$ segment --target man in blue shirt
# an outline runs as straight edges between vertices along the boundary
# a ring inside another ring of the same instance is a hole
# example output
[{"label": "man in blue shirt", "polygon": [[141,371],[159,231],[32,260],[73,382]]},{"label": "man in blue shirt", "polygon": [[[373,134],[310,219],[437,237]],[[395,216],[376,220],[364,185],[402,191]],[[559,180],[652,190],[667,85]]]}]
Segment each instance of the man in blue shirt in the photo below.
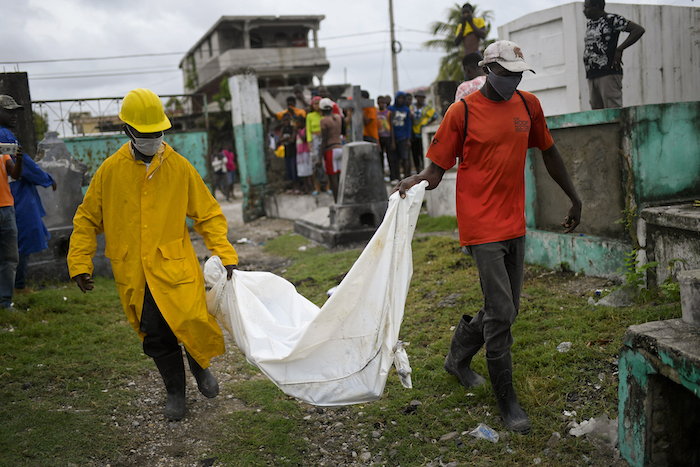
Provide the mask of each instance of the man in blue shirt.
[{"label": "man in blue shirt", "polygon": [[[52,187],[56,191],[57,185],[51,175],[45,172],[25,153],[23,157],[23,168],[21,178],[10,183],[11,192],[14,199],[15,214],[18,234],[19,263],[17,267],[14,284],[14,294],[33,293],[30,289],[26,288],[26,272],[29,255],[47,249],[50,235],[42,220],[46,214],[35,186]],[[20,144],[11,129],[15,126],[16,118],[8,118],[12,114],[6,111],[0,114],[0,142]],[[0,96],[0,101],[15,100],[10,96]],[[17,106],[12,112],[22,110],[23,106]]]},{"label": "man in blue shirt", "polygon": [[387,108],[391,113],[393,131],[392,135],[391,154],[395,164],[398,167],[400,163],[404,170],[403,179],[411,175],[411,162],[409,157],[409,153],[411,146],[411,140],[413,124],[410,109],[406,104],[406,94],[402,91],[398,91],[394,100],[394,104]]}]

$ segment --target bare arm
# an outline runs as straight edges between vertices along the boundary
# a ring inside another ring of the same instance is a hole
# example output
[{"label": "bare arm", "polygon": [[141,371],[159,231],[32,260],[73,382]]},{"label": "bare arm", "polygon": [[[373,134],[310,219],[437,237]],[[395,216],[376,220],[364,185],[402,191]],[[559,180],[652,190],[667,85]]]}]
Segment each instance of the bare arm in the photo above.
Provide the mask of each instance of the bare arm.
[{"label": "bare arm", "polygon": [[405,191],[424,180],[429,182],[427,189],[430,190],[435,189],[440,182],[446,170],[435,164],[431,161],[429,164],[421,173],[410,176],[400,181],[395,187],[391,194],[398,191],[401,198],[405,198]]},{"label": "bare arm", "polygon": [[455,37],[453,41],[454,45],[457,46],[461,44],[463,40],[464,35],[463,32],[465,28],[466,24],[465,20],[463,18],[462,21],[458,30],[459,32]]},{"label": "bare arm", "polygon": [[562,224],[566,228],[565,233],[571,232],[579,225],[581,218],[582,203],[571,180],[560,153],[554,143],[550,148],[542,152],[544,162],[548,172],[552,178],[562,189],[571,200],[572,205],[567,216]]},{"label": "bare arm", "polygon": [[615,53],[611,67],[613,69],[620,69],[622,62],[622,54],[624,50],[638,41],[645,32],[645,29],[640,25],[630,21],[625,31],[629,33],[628,37],[617,47]]},{"label": "bare arm", "polygon": [[470,14],[468,17],[467,15],[467,21],[471,26],[473,30],[474,34],[482,40],[486,39],[486,33],[485,28],[478,28],[474,25],[473,18]]},{"label": "bare arm", "polygon": [[15,160],[14,162],[10,159],[6,161],[6,169],[7,173],[15,180],[19,180],[21,176],[23,168],[23,152],[18,152],[15,156]]}]

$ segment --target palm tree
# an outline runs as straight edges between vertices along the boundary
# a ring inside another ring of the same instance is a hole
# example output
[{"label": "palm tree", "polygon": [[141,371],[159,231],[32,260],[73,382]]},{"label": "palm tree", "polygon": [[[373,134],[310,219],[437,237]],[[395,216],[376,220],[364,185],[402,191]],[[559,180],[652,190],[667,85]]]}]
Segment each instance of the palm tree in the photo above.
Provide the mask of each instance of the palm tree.
[{"label": "palm tree", "polygon": [[[441,58],[439,73],[436,80],[444,80],[463,81],[463,74],[461,64],[462,54],[462,44],[454,45],[454,39],[461,20],[462,13],[460,4],[453,4],[455,5],[447,10],[447,22],[437,21],[430,25],[431,34],[440,38],[429,40],[423,43],[423,47],[430,49],[437,49],[444,50],[446,54]],[[486,23],[485,29],[488,37],[491,27],[491,21],[493,18],[493,11],[489,10],[479,12],[478,7],[474,5],[473,17],[482,17]],[[493,39],[482,41],[482,51],[495,40]]]}]

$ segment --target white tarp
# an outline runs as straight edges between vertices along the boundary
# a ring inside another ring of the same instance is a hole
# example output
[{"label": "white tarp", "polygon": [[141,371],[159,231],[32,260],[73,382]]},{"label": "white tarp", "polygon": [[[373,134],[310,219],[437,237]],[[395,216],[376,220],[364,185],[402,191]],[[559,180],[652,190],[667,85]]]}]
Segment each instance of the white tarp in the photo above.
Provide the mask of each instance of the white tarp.
[{"label": "white tarp", "polygon": [[411,242],[427,183],[423,182],[407,192],[405,199],[400,199],[397,192],[391,196],[384,220],[356,262],[327,302],[320,308],[299,294],[291,283],[271,273],[234,271],[231,281],[226,281],[226,271],[218,257],[214,256],[207,261],[204,268],[205,281],[211,289],[207,294],[208,309],[232,335],[250,363],[256,366],[285,393],[314,405],[329,406],[361,403],[381,398],[391,364],[395,361],[403,384],[410,388],[410,367],[399,334],[407,294],[413,270]]}]

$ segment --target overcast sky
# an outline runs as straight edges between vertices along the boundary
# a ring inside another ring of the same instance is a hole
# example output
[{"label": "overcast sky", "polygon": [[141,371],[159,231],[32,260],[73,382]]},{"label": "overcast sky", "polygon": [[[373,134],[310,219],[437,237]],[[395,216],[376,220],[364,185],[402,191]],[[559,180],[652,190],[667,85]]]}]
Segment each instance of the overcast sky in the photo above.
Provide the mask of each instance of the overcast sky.
[{"label": "overcast sky", "polygon": [[[388,0],[306,0],[285,2],[268,0],[65,0],[0,0],[3,17],[3,43],[0,61],[5,71],[25,71],[29,73],[31,100],[43,100],[122,96],[135,87],[147,87],[160,95],[184,93],[182,75],[177,66],[184,54],[222,15],[325,15],[319,32],[320,46],[325,47],[331,66],[324,79],[325,84],[337,84],[347,82],[360,85],[374,97],[378,94],[390,94],[392,89],[391,64],[389,48],[389,23]],[[445,19],[447,10],[457,2],[447,0],[394,0],[394,16],[397,38],[403,45],[398,61],[400,87],[406,89],[430,84],[436,77],[440,52],[422,50],[422,43],[432,37],[427,32],[431,22]],[[494,16],[491,37],[497,37],[497,27],[526,14],[563,4],[555,0],[490,0],[486,2],[471,2],[479,8],[493,10]],[[700,2],[691,0],[618,0],[619,3],[665,4],[695,7]],[[59,61],[44,63],[20,63],[30,61],[127,56],[139,54],[160,54],[151,56],[103,60]],[[345,39],[336,36],[359,34]]]}]

